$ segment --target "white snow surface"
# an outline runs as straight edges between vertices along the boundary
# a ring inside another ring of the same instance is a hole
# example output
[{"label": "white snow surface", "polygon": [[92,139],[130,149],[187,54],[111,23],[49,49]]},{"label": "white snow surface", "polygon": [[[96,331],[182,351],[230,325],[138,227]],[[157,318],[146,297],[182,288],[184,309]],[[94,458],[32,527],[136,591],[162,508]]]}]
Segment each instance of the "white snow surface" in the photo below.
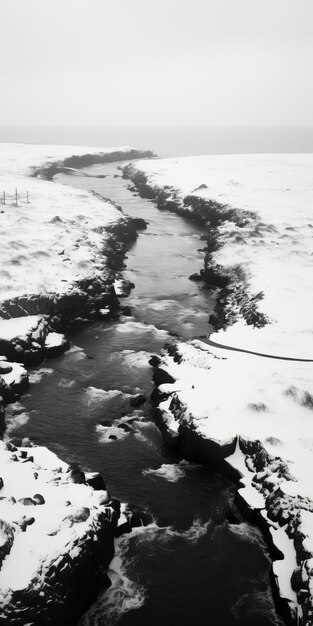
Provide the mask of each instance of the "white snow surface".
[{"label": "white snow surface", "polygon": [[64,334],[59,333],[55,332],[49,332],[47,336],[45,342],[45,348],[48,349],[54,348],[58,348],[63,346],[66,340]]},{"label": "white snow surface", "polygon": [[[8,200],[6,205],[0,204],[0,236],[1,240],[0,259],[0,278],[1,288],[0,301],[28,294],[63,294],[72,291],[77,281],[87,277],[102,275],[105,270],[105,258],[102,253],[106,238],[105,227],[109,224],[123,219],[120,212],[109,201],[103,201],[87,191],[67,187],[57,183],[30,177],[32,166],[38,166],[74,155],[82,155],[88,153],[111,152],[117,148],[100,148],[69,146],[46,146],[19,144],[0,144],[0,199],[4,189],[7,194],[14,194],[16,187],[23,196],[28,190],[30,203],[20,199],[16,208],[13,200]],[[127,147],[117,149],[127,151]]]},{"label": "white snow surface", "polygon": [[[44,447],[20,448],[15,453],[19,460],[14,460],[14,453],[8,450],[3,442],[0,442],[0,472],[4,485],[1,490],[0,519],[10,524],[14,530],[14,541],[9,555],[5,557],[0,572],[0,608],[9,602],[12,591],[27,588],[31,582],[38,588],[43,584],[45,575],[53,563],[58,561],[59,556],[66,553],[71,557],[75,557],[76,551],[82,548],[78,546],[92,530],[97,528],[99,512],[106,497],[106,491],[95,491],[86,484],[76,484],[71,481],[68,465],[60,460],[56,455]],[[38,493],[43,496],[45,504],[27,505],[18,500],[27,497],[33,498]],[[72,521],[81,511],[83,506],[89,509],[88,519]],[[34,521],[23,533],[19,525],[23,519],[34,517]],[[25,462],[20,455],[23,450],[34,458],[34,462],[30,461]],[[16,502],[12,502],[11,498],[15,498]]]},{"label": "white snow surface", "polygon": [[9,319],[0,319],[0,338],[7,341],[11,341],[18,338],[23,338],[28,337],[34,333],[37,330],[40,323],[43,318],[41,316],[33,315],[31,316],[27,316]]},{"label": "white snow surface", "polygon": [[[166,369],[177,381],[173,384],[164,384],[159,388],[163,391],[177,393],[181,402],[186,407],[184,419],[188,420],[190,415],[197,431],[207,438],[215,440],[221,443],[230,442],[239,434],[248,440],[260,440],[263,446],[273,455],[278,455],[288,462],[290,471],[296,482],[289,482],[280,486],[293,493],[308,497],[313,500],[313,487],[308,468],[312,467],[313,435],[313,408],[311,400],[313,393],[313,363],[302,363],[269,359],[237,352],[232,352],[210,347],[197,339],[187,344],[179,343],[179,352],[184,356],[181,364],[175,363],[171,357],[166,357]],[[159,406],[169,411],[169,399]]]}]

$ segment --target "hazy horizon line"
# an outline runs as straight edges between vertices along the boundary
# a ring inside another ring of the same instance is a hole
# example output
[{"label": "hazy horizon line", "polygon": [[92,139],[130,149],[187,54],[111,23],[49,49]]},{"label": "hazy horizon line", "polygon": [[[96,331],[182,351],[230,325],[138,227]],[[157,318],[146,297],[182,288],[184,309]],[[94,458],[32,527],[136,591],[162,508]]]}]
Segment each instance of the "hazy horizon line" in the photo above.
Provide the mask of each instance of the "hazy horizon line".
[{"label": "hazy horizon line", "polygon": [[188,123],[184,124],[174,124],[166,123],[162,124],[158,123],[154,124],[115,124],[95,124],[91,123],[73,124],[60,123],[48,124],[50,123],[42,124],[43,123],[38,124],[34,123],[30,124],[16,124],[11,123],[7,124],[0,124],[0,129],[15,128],[99,128],[109,128],[113,129],[132,128],[136,129],[141,128],[189,128],[228,129],[248,129],[246,128],[261,129],[268,128],[275,129],[313,129],[313,124],[266,124],[262,123],[256,124],[211,124],[192,124]]}]

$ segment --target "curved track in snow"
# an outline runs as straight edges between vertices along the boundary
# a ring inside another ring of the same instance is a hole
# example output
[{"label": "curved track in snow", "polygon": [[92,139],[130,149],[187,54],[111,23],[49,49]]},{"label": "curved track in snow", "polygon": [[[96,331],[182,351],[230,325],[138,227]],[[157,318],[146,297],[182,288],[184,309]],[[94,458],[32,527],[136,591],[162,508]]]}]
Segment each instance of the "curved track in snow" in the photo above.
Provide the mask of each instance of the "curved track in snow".
[{"label": "curved track in snow", "polygon": [[199,337],[195,338],[209,345],[216,348],[220,348],[226,350],[240,352],[254,355],[266,358],[276,359],[280,360],[302,362],[313,362],[313,359],[309,359],[289,357],[257,352],[245,349],[227,345],[222,344],[215,342],[208,338]]}]

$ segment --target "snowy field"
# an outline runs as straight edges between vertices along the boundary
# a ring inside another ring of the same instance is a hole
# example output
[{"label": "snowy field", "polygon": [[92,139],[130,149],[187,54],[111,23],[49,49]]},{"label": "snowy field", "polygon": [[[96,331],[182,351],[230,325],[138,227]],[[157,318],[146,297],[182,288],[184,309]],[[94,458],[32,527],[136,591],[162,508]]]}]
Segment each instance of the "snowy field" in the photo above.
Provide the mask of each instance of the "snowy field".
[{"label": "snowy field", "polygon": [[[213,259],[228,270],[233,264],[241,266],[246,274],[250,293],[264,292],[258,307],[270,320],[264,328],[249,327],[238,313],[234,325],[209,336],[214,342],[243,350],[300,360],[281,360],[211,346],[200,340],[176,344],[181,362],[175,362],[172,355],[163,356],[162,365],[177,381],[173,384],[162,385],[160,390],[171,394],[160,406],[168,431],[174,439],[182,426],[200,438],[216,443],[222,457],[229,455],[228,463],[240,470],[245,487],[239,491],[250,508],[260,511],[271,524],[274,540],[285,556],[284,561],[277,561],[274,566],[282,596],[294,604],[297,592],[306,617],[311,619],[313,588],[313,494],[311,476],[313,461],[313,286],[312,275],[313,239],[313,154],[301,155],[256,155],[202,156],[136,163],[136,170],[146,174],[148,184],[159,189],[169,186],[179,204],[186,195],[193,194],[228,205],[234,209],[254,212],[246,225],[240,228],[232,222],[224,222],[219,229],[220,247],[213,254]],[[299,569],[293,577],[293,590],[290,582],[291,576],[298,564]]]},{"label": "snowy field", "polygon": [[[0,303],[12,298],[28,295],[67,294],[71,292],[79,280],[100,276],[105,278],[106,266],[106,258],[104,254],[106,235],[106,227],[123,219],[121,214],[114,205],[100,199],[86,191],[69,188],[57,183],[30,177],[33,165],[37,167],[49,162],[58,161],[72,155],[82,155],[87,153],[112,152],[114,148],[110,149],[70,146],[47,146],[8,144],[0,144],[0,279],[1,286]],[[7,194],[14,194],[16,187],[23,198],[28,190],[30,203],[20,199],[16,208],[13,200],[8,200],[4,206],[1,202],[3,189]],[[118,148],[123,151],[129,148]]]}]

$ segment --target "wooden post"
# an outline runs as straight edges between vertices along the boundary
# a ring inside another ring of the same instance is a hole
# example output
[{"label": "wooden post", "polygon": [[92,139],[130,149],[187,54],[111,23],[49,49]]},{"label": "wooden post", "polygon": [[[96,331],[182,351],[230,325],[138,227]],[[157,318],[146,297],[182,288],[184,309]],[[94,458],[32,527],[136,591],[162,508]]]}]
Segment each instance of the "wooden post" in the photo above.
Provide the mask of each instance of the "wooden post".
[{"label": "wooden post", "polygon": [[18,198],[17,187],[15,190],[15,205],[17,208],[18,204]]}]

